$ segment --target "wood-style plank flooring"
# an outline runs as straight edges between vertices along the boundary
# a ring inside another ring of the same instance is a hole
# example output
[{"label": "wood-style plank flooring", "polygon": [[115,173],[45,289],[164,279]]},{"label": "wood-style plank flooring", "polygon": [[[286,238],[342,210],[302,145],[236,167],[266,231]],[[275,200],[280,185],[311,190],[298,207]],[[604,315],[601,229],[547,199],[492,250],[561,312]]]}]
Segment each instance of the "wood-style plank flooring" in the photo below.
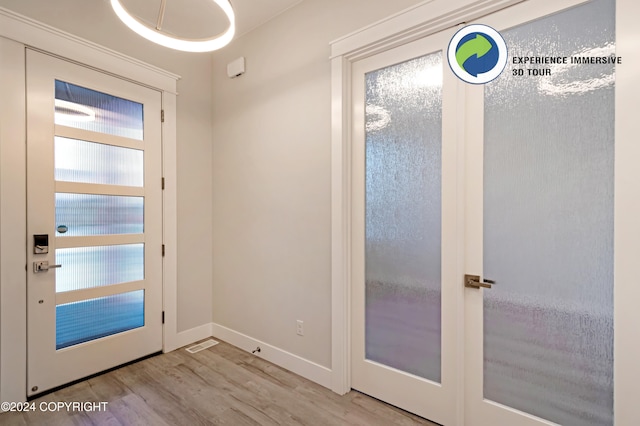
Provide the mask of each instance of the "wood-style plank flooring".
[{"label": "wood-style plank flooring", "polygon": [[340,396],[323,387],[228,344],[222,343],[194,354],[188,353],[184,348],[144,360],[78,383],[32,401],[38,406],[42,401],[65,402],[108,402],[106,411],[82,412],[43,412],[39,410],[26,413],[9,412],[0,414],[0,424],[4,426],[17,425],[154,425],[228,425],[232,426],[267,425],[357,425],[361,426],[418,425],[436,425],[428,421],[354,391],[344,396]]}]

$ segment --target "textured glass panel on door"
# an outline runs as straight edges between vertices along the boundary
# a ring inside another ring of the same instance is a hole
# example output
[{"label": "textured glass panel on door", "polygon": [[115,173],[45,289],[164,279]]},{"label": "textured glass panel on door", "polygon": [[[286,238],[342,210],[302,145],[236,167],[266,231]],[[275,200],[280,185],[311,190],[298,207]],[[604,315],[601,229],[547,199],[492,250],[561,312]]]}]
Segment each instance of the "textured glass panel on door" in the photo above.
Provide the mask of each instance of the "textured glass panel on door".
[{"label": "textured glass panel on door", "polygon": [[55,80],[55,124],[96,132],[125,137],[139,140],[143,140],[143,105],[139,103],[128,100],[62,81]]},{"label": "textured glass panel on door", "polygon": [[56,270],[56,292],[61,292],[93,288],[102,286],[144,280],[144,244],[129,244],[121,245],[56,249],[56,263],[64,266]]},{"label": "textured glass panel on door", "polygon": [[[574,65],[550,66],[552,74],[544,78],[514,77],[508,68],[499,79],[485,87],[484,184],[484,275],[498,284],[484,292],[484,397],[502,404],[562,425],[613,425],[613,310],[614,84],[614,65]],[[511,56],[602,56],[613,54],[615,45],[614,2],[609,0],[596,0],[581,6],[503,32]]]},{"label": "textured glass panel on door", "polygon": [[83,194],[65,193],[56,193],[55,199],[56,207],[56,236],[60,237],[67,236],[81,236],[115,234],[130,234],[143,233],[144,197],[116,196]]},{"label": "textured glass panel on door", "polygon": [[143,151],[132,149],[60,137],[55,137],[55,180],[60,181],[97,184],[118,185],[142,187],[144,171],[143,164]]},{"label": "textured glass panel on door", "polygon": [[366,260],[365,347],[367,359],[437,382],[441,380],[441,160],[442,110],[442,53],[432,54],[366,74]]},{"label": "textured glass panel on door", "polygon": [[144,326],[144,289],[132,292],[118,294],[110,296],[70,303],[56,306],[56,350]]}]

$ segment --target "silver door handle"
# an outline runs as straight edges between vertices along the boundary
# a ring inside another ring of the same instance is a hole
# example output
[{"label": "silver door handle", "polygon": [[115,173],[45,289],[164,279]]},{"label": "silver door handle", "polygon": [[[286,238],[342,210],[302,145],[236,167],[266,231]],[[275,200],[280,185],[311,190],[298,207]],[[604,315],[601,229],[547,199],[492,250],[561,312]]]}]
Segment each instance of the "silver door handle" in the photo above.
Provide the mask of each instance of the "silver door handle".
[{"label": "silver door handle", "polygon": [[60,264],[53,265],[49,265],[49,261],[35,261],[37,262],[33,262],[33,265],[34,273],[39,273],[48,271],[49,269],[60,268],[63,266]]}]

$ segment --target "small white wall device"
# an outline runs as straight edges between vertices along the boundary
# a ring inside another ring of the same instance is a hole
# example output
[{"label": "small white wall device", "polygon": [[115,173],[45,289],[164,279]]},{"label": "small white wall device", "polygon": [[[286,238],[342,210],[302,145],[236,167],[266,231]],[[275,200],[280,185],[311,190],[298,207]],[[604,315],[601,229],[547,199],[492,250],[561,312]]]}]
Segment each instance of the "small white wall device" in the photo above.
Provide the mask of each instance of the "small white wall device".
[{"label": "small white wall device", "polygon": [[227,73],[229,78],[235,78],[240,76],[245,73],[245,57],[241,57],[231,62],[227,66]]}]

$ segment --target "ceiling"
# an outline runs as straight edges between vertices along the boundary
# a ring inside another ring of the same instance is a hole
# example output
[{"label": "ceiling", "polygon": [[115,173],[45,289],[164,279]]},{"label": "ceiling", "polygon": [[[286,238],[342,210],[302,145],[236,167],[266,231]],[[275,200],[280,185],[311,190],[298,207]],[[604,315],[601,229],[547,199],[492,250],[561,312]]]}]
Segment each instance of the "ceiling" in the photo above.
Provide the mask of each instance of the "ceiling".
[{"label": "ceiling", "polygon": [[[191,38],[195,39],[210,38],[225,31],[228,25],[225,15],[213,0],[166,0],[166,7],[161,31],[184,38]],[[301,2],[303,0],[230,0],[236,15],[236,36],[242,35],[263,24],[287,9]],[[155,29],[162,0],[120,0],[123,6],[132,14]]]}]

